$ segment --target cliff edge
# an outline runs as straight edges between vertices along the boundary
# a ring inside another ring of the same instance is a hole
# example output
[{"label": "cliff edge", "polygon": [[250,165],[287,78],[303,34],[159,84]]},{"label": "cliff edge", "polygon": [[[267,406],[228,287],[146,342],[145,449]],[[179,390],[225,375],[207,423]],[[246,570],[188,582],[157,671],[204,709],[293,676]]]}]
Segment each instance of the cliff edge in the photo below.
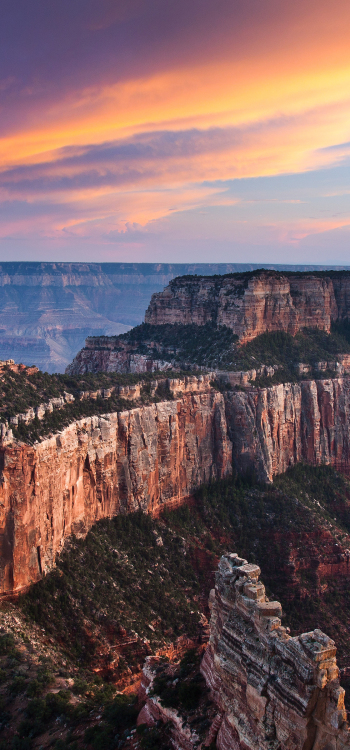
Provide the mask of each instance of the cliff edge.
[{"label": "cliff edge", "polygon": [[79,419],[49,438],[30,444],[10,440],[8,434],[0,447],[0,593],[17,591],[36,581],[54,565],[56,556],[69,534],[85,534],[98,519],[139,509],[156,514],[163,507],[184,502],[200,484],[231,475],[232,468],[239,472],[254,471],[261,481],[268,481],[300,461],[314,465],[327,464],[350,475],[350,378],[313,381],[221,393],[211,386],[209,376],[171,381],[174,399],[132,408],[107,414]]},{"label": "cliff edge", "polygon": [[147,512],[157,512],[159,508],[180,503],[201,484],[230,475],[232,468],[232,448],[227,433],[224,402],[221,394],[210,388],[204,379],[192,384],[192,391],[177,399],[100,416],[88,417],[77,421],[52,437],[32,445],[14,442],[0,446],[1,485],[0,490],[0,593],[17,591],[40,579],[42,575],[54,566],[56,556],[69,534],[84,535],[98,519],[141,509]]},{"label": "cliff edge", "polygon": [[145,316],[145,322],[153,325],[176,324],[196,324],[201,326],[209,323],[230,328],[239,338],[242,343],[246,342],[267,331],[277,331],[282,330],[294,335],[303,328],[316,328],[330,332],[332,321],[341,320],[350,317],[350,273],[335,274],[333,278],[324,274],[283,274],[272,271],[258,271],[245,274],[229,274],[225,276],[181,277],[172,280],[164,290],[153,295]]}]

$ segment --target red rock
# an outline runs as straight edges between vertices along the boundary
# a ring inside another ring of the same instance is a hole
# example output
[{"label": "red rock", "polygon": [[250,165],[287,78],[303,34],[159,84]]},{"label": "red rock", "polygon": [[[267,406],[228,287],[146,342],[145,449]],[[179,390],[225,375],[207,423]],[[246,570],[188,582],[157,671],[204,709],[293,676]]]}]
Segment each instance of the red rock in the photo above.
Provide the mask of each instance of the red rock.
[{"label": "red rock", "polygon": [[[240,471],[254,468],[259,478],[266,482],[301,460],[315,465],[328,464],[350,475],[350,378],[313,381],[222,394],[210,388],[208,376],[170,381],[177,399],[99,417],[86,418],[74,423],[57,435],[34,445],[12,444],[0,446],[1,474],[0,497],[0,593],[18,591],[40,578],[42,574],[53,567],[56,556],[71,533],[83,535],[98,519],[141,508],[156,515],[163,506],[175,507],[190,496],[194,488],[207,481],[229,475],[233,466]],[[339,566],[349,568],[346,560]]]},{"label": "red rock", "polygon": [[74,423],[55,436],[33,446],[14,444],[0,448],[1,471],[0,500],[0,530],[1,593],[17,591],[38,580],[42,574],[52,568],[57,554],[70,534],[83,535],[100,518],[141,509],[153,513],[168,503],[179,502],[190,495],[194,488],[204,482],[228,475],[231,471],[232,447],[227,435],[223,396],[209,388],[206,392],[186,393],[179,399],[98,417],[86,418]]}]

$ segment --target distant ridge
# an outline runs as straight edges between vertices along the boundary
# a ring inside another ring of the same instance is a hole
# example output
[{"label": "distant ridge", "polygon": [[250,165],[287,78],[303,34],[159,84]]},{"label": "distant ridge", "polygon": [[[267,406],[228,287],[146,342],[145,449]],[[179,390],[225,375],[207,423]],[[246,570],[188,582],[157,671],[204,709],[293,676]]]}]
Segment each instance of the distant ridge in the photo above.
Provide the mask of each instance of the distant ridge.
[{"label": "distant ridge", "polygon": [[11,262],[0,262],[0,276],[7,274],[11,276],[19,274],[29,275],[46,273],[55,276],[67,273],[102,273],[108,275],[140,274],[144,276],[164,274],[179,275],[200,273],[213,274],[217,273],[222,274],[236,272],[243,272],[263,268],[269,270],[306,272],[333,270],[350,270],[350,266],[294,264],[238,263],[133,263],[120,262],[88,263],[75,261],[71,262],[21,261]]},{"label": "distant ridge", "polygon": [[261,268],[269,270],[297,272],[309,271],[350,270],[350,266],[233,263],[101,263],[18,261],[20,262],[0,262],[0,359],[13,359],[28,365],[35,364],[42,370],[63,372],[83,345],[87,336],[112,335],[119,334],[142,322],[153,293],[162,291],[174,277],[188,275],[213,275],[251,271]]}]

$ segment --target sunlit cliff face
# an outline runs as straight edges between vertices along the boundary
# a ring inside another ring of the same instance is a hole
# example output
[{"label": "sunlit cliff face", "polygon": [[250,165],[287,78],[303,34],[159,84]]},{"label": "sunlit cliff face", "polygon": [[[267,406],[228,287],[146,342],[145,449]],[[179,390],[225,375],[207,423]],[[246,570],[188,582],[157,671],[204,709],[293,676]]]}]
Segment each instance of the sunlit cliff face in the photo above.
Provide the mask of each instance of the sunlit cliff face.
[{"label": "sunlit cliff face", "polygon": [[[214,247],[217,260],[256,260],[262,251],[266,260],[285,262],[346,262],[349,219],[347,171],[350,147],[350,4],[344,0],[297,0],[293,3],[270,0],[166,0],[59,0],[18,0],[16,4],[5,0],[0,34],[1,76],[0,161],[1,169],[0,208],[3,261],[9,246],[20,257],[54,257],[94,257],[98,246],[101,259],[141,259],[172,259],[175,247],[178,260],[212,260]],[[281,249],[288,250],[289,258],[281,256]]]}]

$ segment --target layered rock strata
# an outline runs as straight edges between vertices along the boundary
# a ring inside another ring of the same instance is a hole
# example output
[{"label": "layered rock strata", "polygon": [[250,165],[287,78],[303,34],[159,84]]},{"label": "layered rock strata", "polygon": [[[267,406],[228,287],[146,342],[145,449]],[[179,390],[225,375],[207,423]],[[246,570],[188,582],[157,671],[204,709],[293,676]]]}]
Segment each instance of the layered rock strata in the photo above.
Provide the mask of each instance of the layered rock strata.
[{"label": "layered rock strata", "polygon": [[344,706],[344,690],[339,684],[335,642],[318,629],[293,638],[281,624],[282,607],[278,601],[269,601],[265,594],[265,588],[259,579],[260,568],[232,554],[221,558],[216,578],[216,585],[210,596],[211,615],[210,628],[210,642],[201,664],[201,671],[211,691],[211,696],[217,707],[217,714],[209,739],[216,740],[217,750],[344,750],[350,747],[350,731]]},{"label": "layered rock strata", "polygon": [[321,361],[315,362],[312,368],[310,364],[302,363],[296,363],[295,368],[299,375],[300,376],[310,374],[313,368],[317,373],[325,373],[329,371],[333,372],[340,377],[344,375],[350,374],[350,354],[338,354],[335,360]]},{"label": "layered rock strata", "polygon": [[[111,337],[107,346],[104,346],[107,337],[86,338],[84,349],[80,350],[71,363],[66,369],[66,373],[74,376],[88,373],[109,372],[117,372],[123,374],[140,374],[152,372],[180,371],[179,362],[169,356],[168,360],[156,358],[156,350],[149,349],[149,354],[140,354],[134,351],[137,345],[130,345]],[[264,365],[259,368],[245,371],[216,371],[217,376],[233,385],[240,385],[247,386],[259,376],[273,376],[279,365],[271,366]],[[337,373],[342,374],[346,371],[341,363],[346,355],[339,355],[340,359],[338,363],[332,363]],[[328,370],[328,363],[320,362],[319,370]],[[303,373],[309,373],[312,368],[300,364],[299,368],[304,367]],[[350,355],[348,355],[349,361],[347,368],[350,372]],[[183,363],[185,367],[189,366]]]},{"label": "layered rock strata", "polygon": [[40,421],[44,417],[46,413],[52,413],[56,409],[64,408],[67,404],[74,401],[74,396],[68,392],[64,392],[62,396],[50,399],[47,403],[43,403],[36,407],[30,407],[26,412],[17,414],[10,418],[10,424],[16,426],[21,422],[27,424],[34,420],[37,417]]},{"label": "layered rock strata", "polygon": [[51,568],[66,538],[72,533],[84,533],[100,518],[141,508],[150,512],[158,512],[163,506],[181,503],[202,483],[229,475],[233,468],[241,473],[254,469],[259,479],[266,482],[301,460],[314,465],[329,464],[350,475],[350,378],[279,385],[268,388],[218,392],[211,387],[209,375],[168,381],[174,399],[126,411],[83,419],[74,423],[56,435],[32,446],[14,442],[11,433],[4,428],[0,451],[0,592],[4,593],[23,588]]},{"label": "layered rock strata", "polygon": [[201,390],[204,381],[197,384],[197,392],[184,393],[181,398],[99,417],[86,418],[74,423],[53,437],[31,446],[23,444],[3,445],[0,449],[1,482],[0,489],[0,589],[2,593],[18,590],[39,579],[44,572],[51,568],[65,540],[71,533],[84,534],[98,519],[140,509],[152,512],[168,504],[180,503],[199,485],[210,480],[226,476],[231,472],[232,447],[228,437],[223,396],[211,389]]},{"label": "layered rock strata", "polygon": [[307,274],[292,276],[266,271],[245,276],[201,277],[181,277],[173,280],[163,291],[153,295],[145,316],[145,322],[156,325],[171,323],[204,325],[209,322],[229,327],[237,334],[241,342],[246,342],[267,331],[283,330],[292,334],[305,327],[330,331],[331,322],[349,317],[350,313],[350,274],[339,275],[336,279]]},{"label": "layered rock strata", "polygon": [[[13,442],[13,434],[10,426],[17,427],[19,423],[30,424],[35,418],[42,420],[47,413],[51,413],[56,409],[61,409],[75,400],[74,396],[68,392],[64,391],[63,395],[52,399],[35,407],[31,407],[25,412],[10,417],[9,422],[5,421],[0,424],[0,443],[5,444]],[[210,381],[215,378],[215,372],[202,375],[197,377],[193,376],[187,376],[177,379],[168,378],[160,381],[156,380],[149,382],[149,395],[153,398],[160,384],[164,384],[172,395],[192,392],[207,391],[210,387]],[[99,398],[106,400],[115,394],[127,401],[140,401],[142,389],[146,383],[142,381],[131,385],[119,385],[108,388],[101,388],[94,391],[79,391],[79,400],[95,400]]]}]

